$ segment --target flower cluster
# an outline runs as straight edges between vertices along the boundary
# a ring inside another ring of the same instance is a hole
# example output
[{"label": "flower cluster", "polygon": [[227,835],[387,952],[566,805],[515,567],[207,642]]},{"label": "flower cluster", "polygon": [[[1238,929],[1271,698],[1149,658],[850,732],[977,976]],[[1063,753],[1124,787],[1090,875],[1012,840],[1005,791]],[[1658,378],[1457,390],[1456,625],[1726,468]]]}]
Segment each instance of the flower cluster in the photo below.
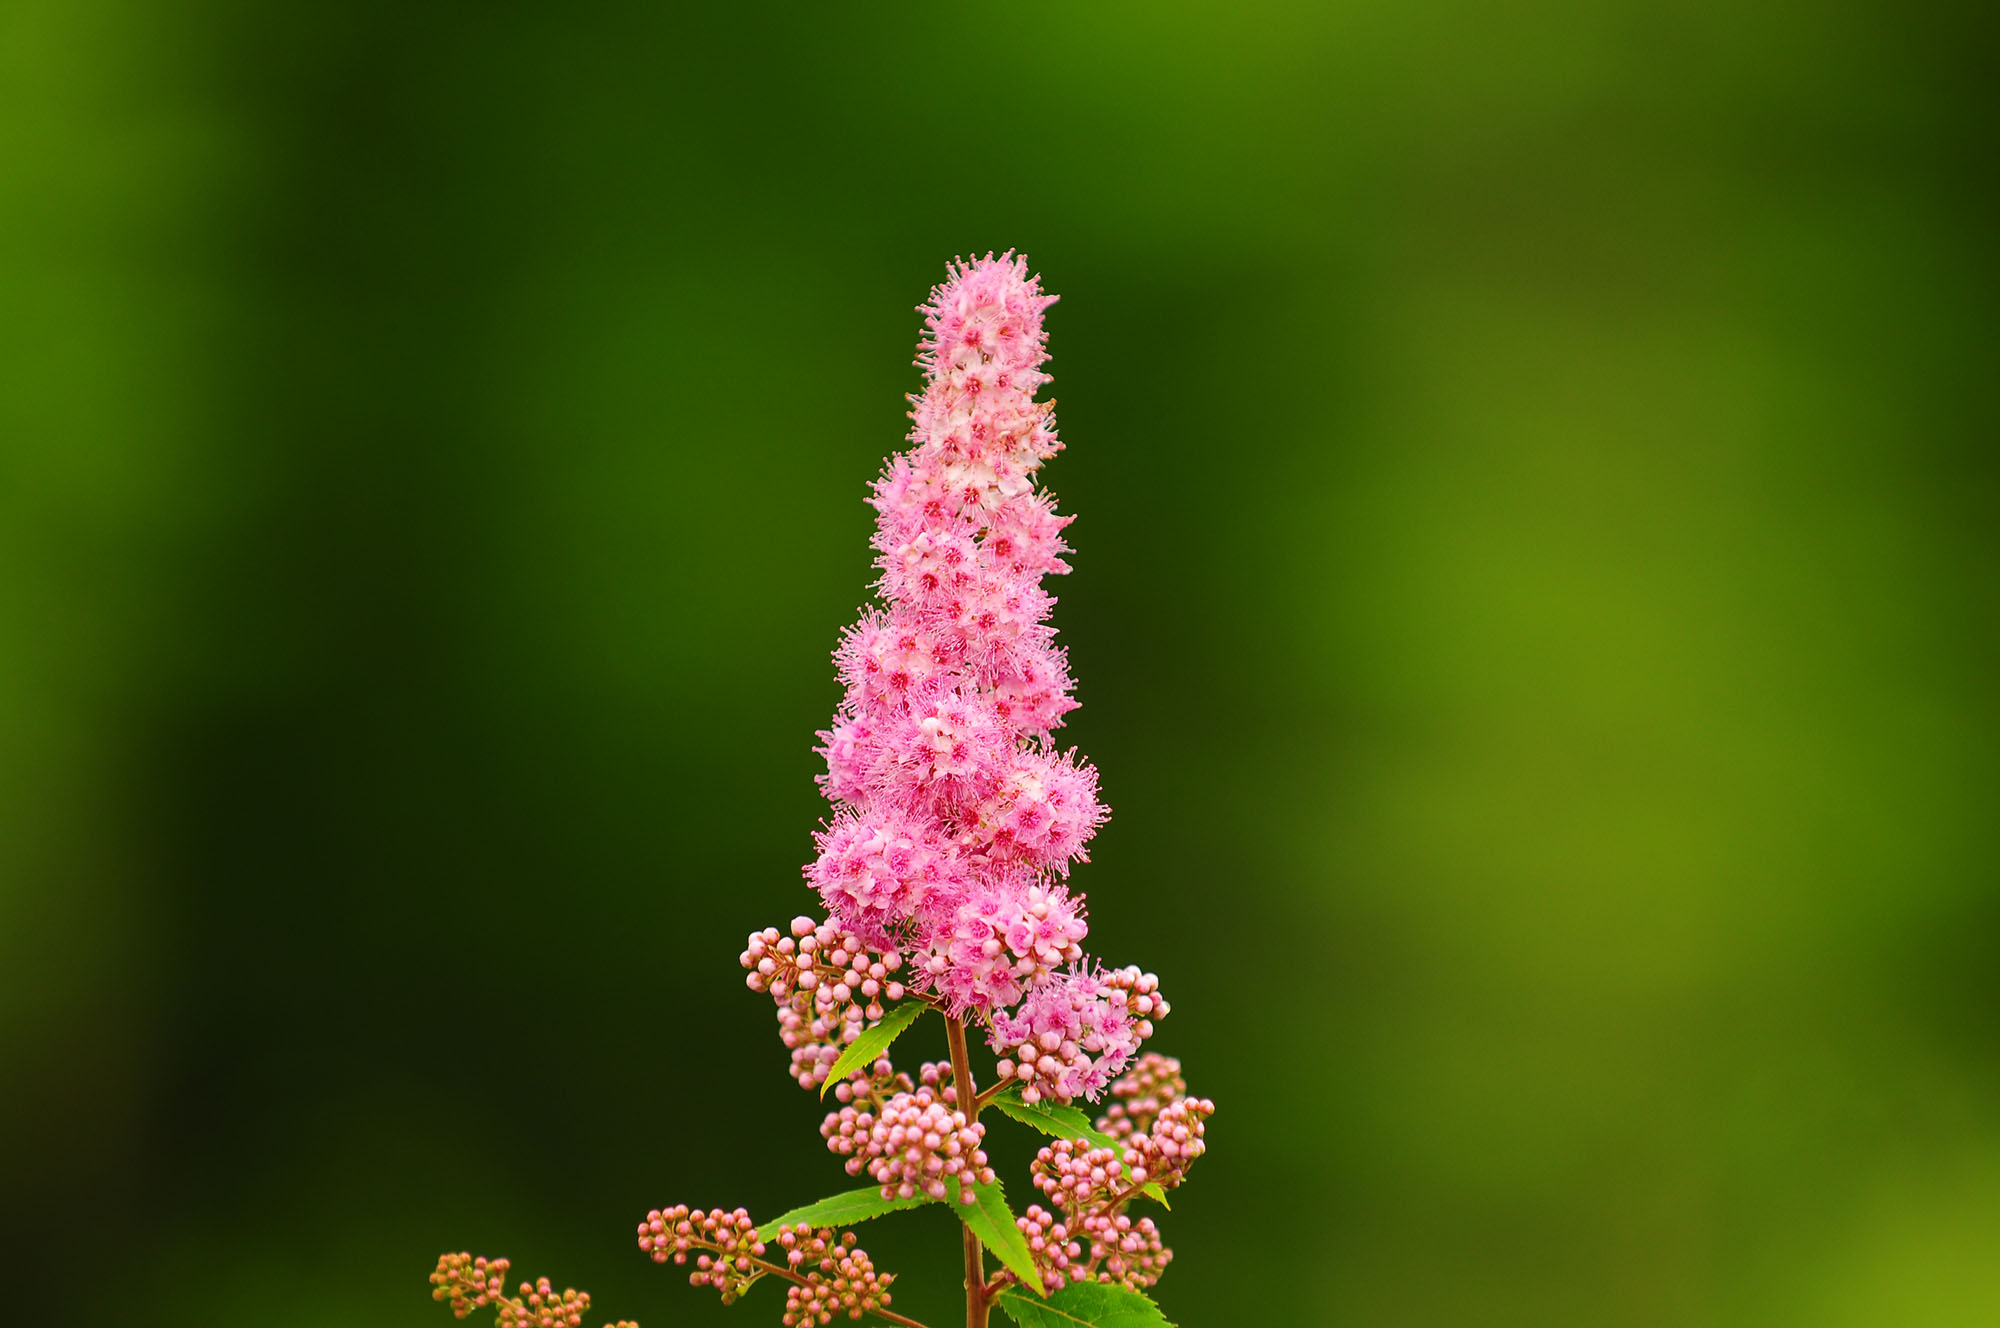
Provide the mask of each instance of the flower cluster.
[{"label": "flower cluster", "polygon": [[831,1229],[814,1229],[807,1223],[779,1231],[775,1242],[784,1249],[789,1269],[808,1268],[803,1280],[788,1287],[786,1311],[781,1321],[786,1326],[830,1323],[837,1313],[857,1319],[863,1314],[887,1307],[893,1299],[888,1289],[896,1275],[878,1273],[866,1251],[858,1248],[853,1232],[837,1234]]},{"label": "flower cluster", "polygon": [[866,1021],[883,1017],[883,1002],[903,999],[905,986],[894,976],[904,967],[901,955],[893,951],[883,954],[870,951],[856,934],[832,923],[814,923],[809,917],[794,918],[787,936],[773,926],[751,934],[740,958],[750,989],[770,994],[776,1003],[781,1039],[792,1054],[791,1076],[808,1090],[821,1088],[843,1048],[860,1037]]},{"label": "flower cluster", "polygon": [[1045,1284],[1051,1290],[1058,1290],[1069,1282],[1072,1262],[1082,1263],[1082,1246],[1071,1238],[1068,1226],[1039,1204],[1029,1204],[1025,1216],[1015,1219],[1017,1228],[1022,1232],[1030,1253]]},{"label": "flower cluster", "polygon": [[[836,924],[884,955],[908,954],[911,986],[954,1016],[985,1021],[995,1052],[1014,1058],[1028,1100],[1093,1096],[1127,1063],[1166,1003],[1146,1011],[1086,964],[1083,902],[1062,883],[1105,817],[1093,766],[1050,743],[1074,703],[1067,663],[1046,620],[1054,602],[1042,578],[1065,572],[1064,518],[1036,484],[1041,464],[1059,451],[1050,404],[1034,400],[1045,382],[1047,294],[1012,253],[956,265],[924,309],[926,390],[913,400],[911,448],[890,461],[873,488],[880,609],[865,611],[835,651],[845,695],[819,750],[828,764],[821,783],[836,809],[805,872]],[[800,1082],[813,1082],[807,1053]]]},{"label": "flower cluster", "polygon": [[1100,1132],[1122,1140],[1135,1132],[1144,1133],[1164,1107],[1186,1095],[1187,1087],[1179,1060],[1148,1051],[1138,1058],[1129,1071],[1110,1086],[1112,1101],[1096,1124]]},{"label": "flower cluster", "polygon": [[1077,1096],[1095,1098],[1152,1030],[1151,1017],[1168,1013],[1168,1003],[1158,990],[1158,979],[1133,967],[1102,974],[1074,968],[1030,992],[1014,1011],[994,1016],[992,1026],[994,1046],[1006,1053],[997,1068],[1001,1077],[1019,1080],[1023,1099],[1032,1104],[1046,1097],[1065,1105]]},{"label": "flower cluster", "polygon": [[964,1012],[989,1013],[1018,1002],[1024,994],[1052,981],[1062,965],[1082,959],[1080,943],[1087,931],[1080,900],[1072,898],[1062,885],[1027,883],[1005,877],[973,887],[949,919],[930,935],[918,952],[919,978],[951,1007]]},{"label": "flower cluster", "polygon": [[1170,1190],[1183,1182],[1188,1168],[1205,1150],[1205,1121],[1213,1114],[1214,1104],[1207,1099],[1181,1098],[1163,1108],[1146,1133],[1135,1133],[1128,1137],[1124,1160],[1135,1182],[1142,1185],[1149,1182]]},{"label": "flower cluster", "polygon": [[1031,1205],[1026,1218],[1016,1219],[1045,1282],[1113,1281],[1138,1291],[1155,1283],[1172,1257],[1151,1217],[1132,1218],[1124,1208],[1157,1185],[1160,1192],[1181,1185],[1189,1167],[1205,1150],[1205,1123],[1215,1108],[1209,1100],[1187,1096],[1178,1061],[1149,1052],[1126,1075],[1108,1086],[1114,1101],[1095,1127],[1114,1142],[1109,1148],[1085,1139],[1058,1139],[1040,1150],[1030,1169],[1033,1182],[1054,1211]]},{"label": "flower cluster", "polygon": [[1163,1245],[1161,1235],[1153,1219],[1146,1217],[1135,1220],[1125,1213],[1095,1213],[1083,1218],[1081,1229],[1090,1246],[1090,1264],[1096,1281],[1121,1284],[1139,1291],[1156,1283],[1173,1257],[1172,1251]]},{"label": "flower cluster", "polygon": [[1032,1182],[1058,1210],[1079,1217],[1093,1208],[1117,1203],[1137,1193],[1140,1183],[1131,1181],[1116,1149],[1092,1147],[1086,1140],[1058,1139],[1041,1149],[1031,1167]]},{"label": "flower cluster", "polygon": [[441,1254],[436,1270],[429,1277],[435,1288],[433,1300],[449,1302],[455,1317],[463,1319],[476,1308],[482,1308],[503,1298],[506,1278],[511,1262],[504,1258],[489,1260],[462,1252]]},{"label": "flower cluster", "polygon": [[[1139,1168],[1122,1162],[1112,1149],[1090,1147],[1086,1140],[1059,1140],[1041,1150],[1031,1167],[1034,1183],[1066,1218],[1062,1221],[1038,1206],[1030,1206],[1028,1219],[1018,1219],[1045,1280],[1116,1282],[1138,1290],[1154,1284],[1172,1257],[1151,1217],[1134,1219],[1121,1209],[1140,1193],[1148,1178]],[[1039,1248],[1026,1222],[1031,1221],[1046,1232]],[[1089,1243],[1089,1259],[1080,1259],[1080,1241]]]},{"label": "flower cluster", "polygon": [[[489,1259],[464,1252],[443,1254],[430,1278],[434,1300],[448,1302],[456,1318],[465,1319],[474,1309],[496,1305],[500,1328],[578,1328],[591,1303],[587,1293],[569,1289],[556,1293],[547,1277],[540,1277],[534,1284],[520,1283],[518,1298],[506,1297],[503,1286],[511,1264],[506,1258]],[[610,1328],[637,1328],[637,1324],[622,1320]]]},{"label": "flower cluster", "polygon": [[[865,1171],[880,1185],[883,1199],[911,1198],[920,1192],[935,1200],[948,1196],[947,1180],[991,1184],[996,1177],[981,1146],[986,1127],[967,1120],[963,1112],[943,1102],[930,1086],[897,1093],[876,1111],[846,1106],[828,1116],[820,1127],[831,1151],[846,1158],[846,1169],[851,1176]],[[961,1183],[960,1201],[971,1204],[975,1197],[970,1183]]]},{"label": "flower cluster", "polygon": [[693,1252],[696,1268],[689,1282],[717,1287],[725,1304],[734,1303],[752,1283],[767,1275],[789,1282],[783,1325],[827,1324],[838,1313],[858,1320],[864,1313],[887,1314],[894,1275],[879,1273],[866,1251],[857,1247],[855,1235],[802,1223],[780,1228],[768,1242],[758,1237],[756,1225],[745,1210],[692,1210],[683,1205],[650,1212],[638,1228],[638,1246],[657,1262],[686,1263]]},{"label": "flower cluster", "polygon": [[498,1321],[502,1328],[580,1328],[583,1315],[589,1308],[589,1295],[567,1288],[558,1296],[553,1290],[548,1278],[540,1277],[531,1289],[525,1282],[521,1288],[522,1304],[503,1302]]},{"label": "flower cluster", "polygon": [[650,1211],[638,1228],[638,1245],[658,1263],[671,1262],[685,1266],[691,1251],[695,1253],[695,1271],[689,1275],[690,1285],[715,1287],[726,1305],[734,1302],[764,1271],[759,1262],[768,1247],[757,1236],[756,1226],[745,1210],[692,1210],[680,1204],[670,1209]]}]

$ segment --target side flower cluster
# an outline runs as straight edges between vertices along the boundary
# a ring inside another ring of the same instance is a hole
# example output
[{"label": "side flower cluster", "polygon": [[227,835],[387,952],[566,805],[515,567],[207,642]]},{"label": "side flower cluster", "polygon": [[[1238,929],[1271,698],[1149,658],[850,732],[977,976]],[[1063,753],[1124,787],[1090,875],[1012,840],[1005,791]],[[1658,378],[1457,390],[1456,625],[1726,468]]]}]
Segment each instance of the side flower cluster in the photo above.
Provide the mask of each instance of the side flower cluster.
[{"label": "side flower cluster", "polygon": [[804,1281],[788,1287],[786,1311],[780,1322],[787,1326],[829,1323],[838,1314],[853,1318],[888,1307],[893,1298],[888,1289],[896,1275],[878,1273],[866,1251],[858,1248],[853,1232],[836,1233],[831,1229],[814,1229],[807,1223],[779,1231],[775,1241],[785,1250],[788,1265],[792,1270],[807,1269]]},{"label": "side flower cluster", "polygon": [[1147,1053],[1110,1087],[1111,1101],[1097,1123],[1100,1132],[1119,1139],[1146,1132],[1164,1107],[1187,1095],[1187,1086],[1179,1060],[1154,1053]]},{"label": "side flower cluster", "polygon": [[972,1183],[992,1184],[996,1177],[981,1146],[986,1129],[943,1100],[927,1085],[912,1092],[898,1092],[875,1112],[848,1106],[829,1115],[820,1127],[831,1151],[845,1158],[849,1175],[859,1175],[864,1169],[880,1186],[883,1199],[908,1199],[920,1192],[935,1200],[947,1198],[949,1178],[961,1179],[959,1199],[968,1205],[975,1200]]},{"label": "side flower cluster", "polygon": [[1057,1285],[1082,1279],[1121,1284],[1137,1290],[1154,1284],[1172,1258],[1153,1219],[1131,1217],[1124,1209],[1152,1185],[1168,1190],[1181,1184],[1194,1160],[1204,1152],[1205,1123],[1214,1110],[1212,1101],[1188,1096],[1176,1061],[1148,1052],[1130,1074],[1109,1086],[1115,1104],[1097,1123],[1098,1132],[1116,1139],[1116,1147],[1096,1146],[1086,1139],[1057,1140],[1040,1150],[1031,1166],[1032,1181],[1051,1206],[1031,1205],[1018,1223],[1045,1282]]},{"label": "side flower cluster", "polygon": [[[448,1302],[456,1318],[464,1319],[477,1308],[497,1307],[497,1323],[503,1328],[579,1328],[590,1306],[589,1294],[572,1289],[555,1292],[548,1278],[542,1277],[532,1284],[521,1282],[518,1297],[508,1297],[503,1289],[511,1264],[506,1258],[489,1259],[464,1252],[442,1254],[431,1277],[433,1300]],[[639,1328],[635,1322],[620,1321],[609,1328]]]},{"label": "side flower cluster", "polygon": [[670,1209],[650,1211],[638,1228],[638,1245],[657,1263],[687,1264],[692,1253],[696,1267],[689,1277],[690,1285],[715,1287],[725,1305],[732,1303],[765,1271],[759,1263],[768,1246],[757,1236],[756,1226],[745,1210],[692,1210],[681,1204]]},{"label": "side flower cluster", "polygon": [[991,1041],[1003,1054],[997,1068],[1001,1077],[1018,1080],[1024,1100],[1032,1104],[1046,1097],[1063,1104],[1077,1097],[1095,1098],[1153,1029],[1151,1020],[1170,1010],[1155,976],[1133,967],[1102,973],[1073,969],[1030,992],[1015,1010],[994,1016]]},{"label": "side flower cluster", "polygon": [[740,959],[749,989],[769,994],[776,1003],[781,1039],[792,1054],[791,1074],[802,1088],[819,1090],[843,1049],[859,1037],[867,1021],[883,1018],[884,1003],[903,999],[906,988],[896,976],[904,966],[901,956],[893,950],[885,954],[870,951],[856,934],[831,922],[815,923],[809,917],[794,918],[788,935],[771,926],[750,935]]},{"label": "side flower cluster", "polygon": [[638,1227],[638,1245],[656,1262],[695,1263],[690,1284],[717,1288],[725,1304],[731,1304],[759,1279],[771,1275],[789,1283],[783,1325],[828,1324],[837,1313],[852,1318],[886,1311],[893,1298],[889,1289],[896,1275],[878,1272],[867,1252],[857,1246],[855,1234],[803,1223],[779,1229],[769,1242],[758,1237],[756,1224],[745,1210],[695,1210],[681,1205],[651,1212]]}]

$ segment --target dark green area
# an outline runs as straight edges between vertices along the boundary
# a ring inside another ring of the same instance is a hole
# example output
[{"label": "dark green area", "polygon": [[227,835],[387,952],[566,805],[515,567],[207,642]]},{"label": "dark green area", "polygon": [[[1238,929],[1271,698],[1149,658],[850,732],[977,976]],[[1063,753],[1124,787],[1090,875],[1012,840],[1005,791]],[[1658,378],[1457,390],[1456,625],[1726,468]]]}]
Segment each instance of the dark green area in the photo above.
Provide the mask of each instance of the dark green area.
[{"label": "dark green area", "polygon": [[[450,1323],[424,1282],[440,1249],[504,1255],[650,1327],[776,1323],[775,1290],[727,1312],[635,1249],[638,1218],[675,1200],[772,1214],[850,1187],[736,958],[748,931],[804,911],[817,730],[837,699],[828,653],[869,580],[864,484],[902,437],[919,301],[951,255],[1020,246],[1063,300],[1050,315],[1064,453],[1049,469],[1078,551],[1057,612],[1085,702],[1067,733],[1100,767],[1114,816],[1083,871],[1097,954],[1157,970],[1175,1007],[1156,1040],[1218,1104],[1209,1154],[1160,1220],[1178,1254],[1158,1298],[1180,1325],[1959,1326],[2000,1305],[2000,611],[1996,46],[1983,8],[1859,3],[816,5],[247,4],[16,0],[0,8],[0,1225],[23,1322],[323,1328]],[[951,1214],[932,1204],[863,1228],[908,1313],[951,1325],[959,1259]],[[1018,1203],[1037,1134],[996,1116],[996,1158]],[[896,1051],[944,1056],[922,1024]]]}]

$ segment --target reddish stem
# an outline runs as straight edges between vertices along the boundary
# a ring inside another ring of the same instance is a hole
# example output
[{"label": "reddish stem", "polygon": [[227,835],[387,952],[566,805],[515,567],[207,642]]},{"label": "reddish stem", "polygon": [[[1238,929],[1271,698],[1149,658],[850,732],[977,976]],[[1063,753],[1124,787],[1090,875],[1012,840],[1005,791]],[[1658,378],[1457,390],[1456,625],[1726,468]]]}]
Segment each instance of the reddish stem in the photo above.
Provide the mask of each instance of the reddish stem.
[{"label": "reddish stem", "polygon": [[[961,1020],[947,1016],[947,1030],[954,1084],[959,1109],[969,1125],[976,1120],[981,1105],[972,1076],[964,1024]],[[963,1230],[967,1300],[966,1328],[988,1328],[990,1303],[984,1273],[983,1252],[979,1239],[968,1225]],[[961,1177],[960,1185],[970,1186],[969,1178]]]}]

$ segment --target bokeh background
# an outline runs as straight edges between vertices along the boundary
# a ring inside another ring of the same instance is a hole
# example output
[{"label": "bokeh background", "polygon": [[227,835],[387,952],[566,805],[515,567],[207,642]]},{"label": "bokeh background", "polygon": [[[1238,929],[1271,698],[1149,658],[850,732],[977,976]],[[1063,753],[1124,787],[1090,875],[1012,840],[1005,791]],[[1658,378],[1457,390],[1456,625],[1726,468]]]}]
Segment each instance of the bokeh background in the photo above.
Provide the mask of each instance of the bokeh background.
[{"label": "bokeh background", "polygon": [[[811,744],[838,696],[827,654],[869,580],[864,484],[902,437],[919,301],[953,254],[1022,247],[1062,300],[1051,316],[1065,453],[1048,469],[1079,550],[1056,615],[1082,686],[1069,737],[1100,765],[1115,814],[1084,873],[1098,953],[1156,969],[1178,1007],[1157,1039],[1220,1104],[1210,1153],[1164,1226],[1179,1255],[1158,1296],[1181,1325],[1960,1325],[2000,1316],[2000,850],[1995,47],[1979,7],[1814,2],[743,6],[12,1],[0,11],[0,1234],[24,1322],[437,1326],[425,1279],[440,1248],[503,1253],[649,1325],[776,1322],[774,1291],[728,1312],[639,1256],[631,1224],[669,1200],[777,1210],[847,1185],[735,960],[747,930],[799,913],[818,800]],[[958,1296],[950,1219],[924,1211],[867,1230],[909,1313],[947,1325]],[[1018,1197],[1028,1140],[996,1127]]]}]

